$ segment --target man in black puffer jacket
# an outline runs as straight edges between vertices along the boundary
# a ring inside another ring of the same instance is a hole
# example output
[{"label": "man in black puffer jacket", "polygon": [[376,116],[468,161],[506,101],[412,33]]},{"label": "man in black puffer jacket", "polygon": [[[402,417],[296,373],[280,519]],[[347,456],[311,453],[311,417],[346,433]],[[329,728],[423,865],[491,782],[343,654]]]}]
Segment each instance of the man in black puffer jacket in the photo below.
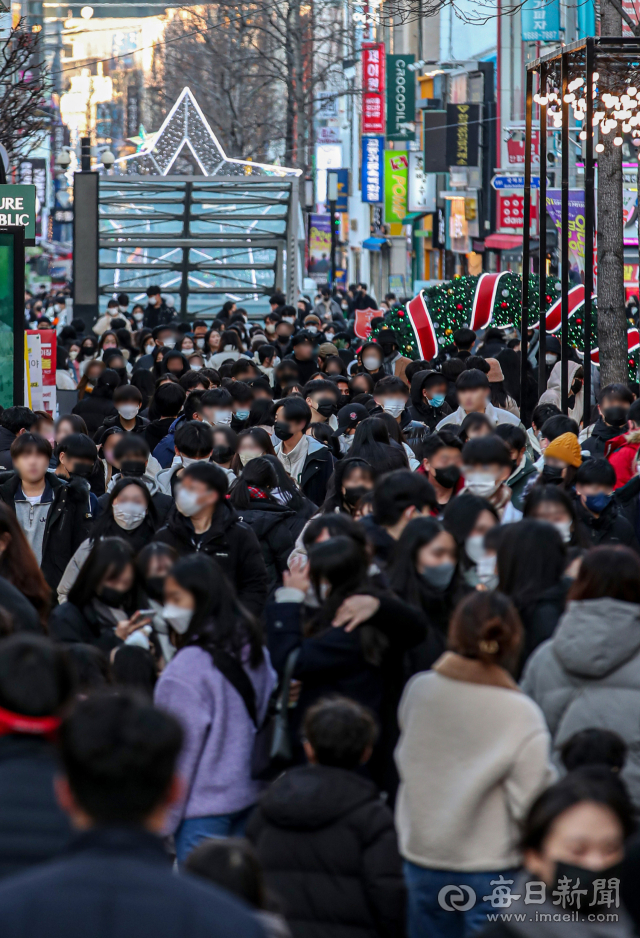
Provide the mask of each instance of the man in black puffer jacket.
[{"label": "man in black puffer jacket", "polygon": [[305,749],[310,765],[290,769],[265,792],[248,824],[246,835],[255,847],[268,886],[280,899],[294,938],[402,938],[405,933],[405,908],[406,896],[392,813],[381,800],[374,784],[355,770],[370,756],[377,729],[369,711],[350,699],[336,697],[322,700],[308,710],[305,720]]},{"label": "man in black puffer jacket", "polygon": [[0,643],[0,706],[3,710],[0,726],[0,878],[20,873],[57,855],[65,849],[72,834],[69,821],[57,804],[54,793],[54,777],[58,769],[56,754],[50,738],[58,722],[58,715],[71,697],[74,682],[64,650],[44,637],[22,634],[9,637]]},{"label": "man in black puffer jacket", "polygon": [[236,512],[226,501],[227,483],[226,475],[218,466],[200,461],[184,469],[176,498],[176,507],[170,511],[167,521],[157,532],[154,539],[172,545],[183,556],[201,550],[216,560],[234,587],[241,603],[254,615],[261,616],[267,598],[267,573],[259,541],[249,526],[243,523]]}]

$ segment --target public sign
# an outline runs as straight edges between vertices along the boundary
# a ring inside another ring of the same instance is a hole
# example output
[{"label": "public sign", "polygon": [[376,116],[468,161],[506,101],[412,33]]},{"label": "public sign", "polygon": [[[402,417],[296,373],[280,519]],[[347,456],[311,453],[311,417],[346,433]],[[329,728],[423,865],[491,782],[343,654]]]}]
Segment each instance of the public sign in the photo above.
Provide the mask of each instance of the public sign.
[{"label": "public sign", "polygon": [[[503,189],[524,189],[525,181],[524,175],[508,174],[497,174],[492,178],[491,183],[492,187],[496,190]],[[540,176],[531,176],[531,188],[540,188]]]},{"label": "public sign", "polygon": [[527,42],[540,42],[559,41],[564,38],[561,32],[560,0],[526,0],[521,9],[522,41]]},{"label": "public sign", "polygon": [[380,136],[362,137],[361,178],[362,202],[377,204],[383,202],[383,168],[384,138]]},{"label": "public sign", "polygon": [[386,138],[393,140],[415,140],[415,132],[407,130],[406,124],[415,122],[415,79],[413,71],[409,70],[408,66],[413,64],[415,58],[414,54],[392,54],[386,56],[387,83],[387,112],[386,117],[387,129]]},{"label": "public sign", "polygon": [[479,127],[480,109],[478,104],[448,104],[447,110],[446,158],[448,166],[479,166]]},{"label": "public sign", "polygon": [[384,150],[384,216],[386,224],[402,223],[407,215],[408,205],[408,155],[407,151]]},{"label": "public sign", "polygon": [[501,194],[498,203],[498,224],[500,228],[517,228],[522,229],[524,221],[524,196],[512,194],[509,195]]},{"label": "public sign", "polygon": [[25,228],[25,244],[35,244],[36,228],[36,185],[7,185],[0,185],[0,228],[16,226]]}]

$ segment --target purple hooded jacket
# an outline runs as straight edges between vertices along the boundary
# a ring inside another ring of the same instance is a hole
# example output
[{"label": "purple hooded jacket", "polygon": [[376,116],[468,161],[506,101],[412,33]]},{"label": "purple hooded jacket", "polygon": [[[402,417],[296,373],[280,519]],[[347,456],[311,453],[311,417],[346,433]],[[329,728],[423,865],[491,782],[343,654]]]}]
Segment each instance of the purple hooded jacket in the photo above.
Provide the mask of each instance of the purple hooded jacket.
[{"label": "purple hooded jacket", "polygon": [[[178,719],[186,736],[177,768],[184,785],[184,796],[173,808],[167,820],[167,833],[175,832],[183,819],[227,814],[247,808],[256,802],[264,784],[251,779],[250,766],[255,734],[255,728],[239,693],[214,665],[211,655],[200,647],[190,646],[178,652],[162,673],[155,689],[155,704]],[[269,699],[277,679],[265,648],[263,662],[255,669],[244,665],[255,689],[259,722],[264,719]]]}]

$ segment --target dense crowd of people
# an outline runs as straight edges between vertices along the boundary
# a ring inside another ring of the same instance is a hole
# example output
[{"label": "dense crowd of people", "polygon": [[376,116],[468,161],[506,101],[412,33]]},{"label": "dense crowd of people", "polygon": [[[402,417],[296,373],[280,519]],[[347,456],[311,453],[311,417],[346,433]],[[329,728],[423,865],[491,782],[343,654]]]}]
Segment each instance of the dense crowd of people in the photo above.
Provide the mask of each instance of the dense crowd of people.
[{"label": "dense crowd of people", "polygon": [[17,405],[0,412],[0,917],[5,938],[232,936],[239,938],[462,938],[481,931],[496,938],[626,938],[639,928],[637,814],[640,803],[640,388],[594,381],[594,401],[583,400],[583,363],[571,352],[569,413],[560,410],[558,353],[547,343],[548,388],[539,400],[531,360],[524,390],[520,382],[520,343],[514,329],[458,330],[434,361],[412,361],[383,315],[397,298],[387,296],[372,340],[357,338],[356,311],[376,305],[363,283],[336,297],[326,288],[291,307],[276,293],[262,322],[228,300],[212,320],[179,321],[156,286],[143,306],[120,294],[93,326],[50,319],[32,302],[33,325],[57,330],[58,387],[78,390],[72,412],[59,417]]}]

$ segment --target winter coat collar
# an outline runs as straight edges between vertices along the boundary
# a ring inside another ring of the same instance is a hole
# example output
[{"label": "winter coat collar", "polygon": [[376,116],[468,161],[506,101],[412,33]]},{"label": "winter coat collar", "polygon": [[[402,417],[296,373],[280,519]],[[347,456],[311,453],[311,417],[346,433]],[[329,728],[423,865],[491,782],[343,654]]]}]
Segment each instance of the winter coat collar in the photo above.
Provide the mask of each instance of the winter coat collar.
[{"label": "winter coat collar", "polygon": [[608,441],[612,440],[625,432],[622,428],[610,426],[606,424],[602,417],[599,417],[595,423],[591,432],[591,436],[599,438]]},{"label": "winter coat collar", "polygon": [[278,827],[312,831],[328,826],[363,805],[379,798],[376,787],[372,782],[353,772],[335,767],[306,765],[291,769],[274,782],[261,798],[260,806],[267,819]]},{"label": "winter coat collar", "polygon": [[505,669],[497,665],[490,664],[486,665],[478,660],[467,658],[454,652],[445,652],[432,667],[434,671],[444,677],[451,679],[475,684],[498,687],[510,690],[519,691],[519,687]]},{"label": "winter coat collar", "polygon": [[141,828],[133,827],[95,827],[76,836],[68,849],[68,853],[74,854],[91,851],[97,851],[114,855],[121,855],[130,858],[134,856],[169,866],[170,860],[163,846],[161,839]]}]

